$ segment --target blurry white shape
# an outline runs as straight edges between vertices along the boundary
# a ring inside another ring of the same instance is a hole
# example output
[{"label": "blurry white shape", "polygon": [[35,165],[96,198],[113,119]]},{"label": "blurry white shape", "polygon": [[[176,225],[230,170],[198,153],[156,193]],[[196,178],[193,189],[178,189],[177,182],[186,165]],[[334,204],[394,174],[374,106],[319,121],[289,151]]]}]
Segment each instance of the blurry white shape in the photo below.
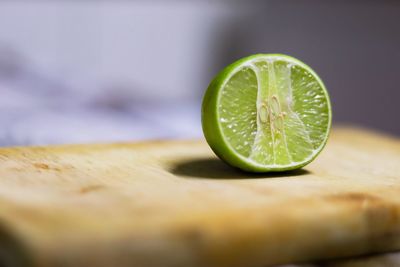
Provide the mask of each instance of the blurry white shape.
[{"label": "blurry white shape", "polygon": [[201,137],[200,106],[199,96],[207,86],[210,62],[214,62],[213,53],[218,35],[236,16],[243,13],[243,8],[228,2],[194,2],[96,1],[70,2],[64,1],[51,2],[46,1],[11,1],[0,3],[0,96],[0,146],[124,141],[167,138],[190,138]]},{"label": "blurry white shape", "polygon": [[128,87],[132,88],[131,92],[135,97],[149,99],[172,99],[193,97],[209,83],[203,79],[211,58],[210,46],[214,41],[216,30],[242,10],[227,2],[207,2],[195,1],[191,2],[169,1],[165,2],[127,1],[118,2],[106,1],[91,1],[77,2],[59,1],[55,2],[43,1],[15,1],[0,3],[0,41],[23,52],[34,65],[39,72],[48,74],[70,85],[70,87],[87,94],[94,90],[102,90],[107,87],[122,83]]},{"label": "blurry white shape", "polygon": [[176,109],[172,106],[166,106],[160,109],[155,106],[154,113],[148,113],[146,108],[138,107],[134,110],[122,113],[108,110],[90,109],[38,109],[34,110],[24,109],[11,113],[5,114],[1,108],[0,113],[4,114],[0,118],[3,126],[0,130],[0,146],[19,145],[34,145],[80,143],[113,142],[123,142],[154,139],[189,138],[197,138],[202,136],[198,112],[192,108],[183,107],[185,108]]}]

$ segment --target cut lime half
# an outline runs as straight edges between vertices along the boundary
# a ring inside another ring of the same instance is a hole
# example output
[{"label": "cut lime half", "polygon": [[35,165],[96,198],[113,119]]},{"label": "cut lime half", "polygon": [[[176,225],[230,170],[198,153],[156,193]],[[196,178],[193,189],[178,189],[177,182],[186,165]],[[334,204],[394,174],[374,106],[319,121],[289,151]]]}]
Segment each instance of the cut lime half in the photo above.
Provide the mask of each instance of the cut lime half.
[{"label": "cut lime half", "polygon": [[202,121],[203,131],[207,141],[215,153],[222,159],[228,163],[243,170],[256,172],[283,171],[299,168],[311,162],[323,148],[327,140],[331,124],[331,106],[327,91],[321,80],[312,69],[300,61],[292,57],[278,54],[257,54],[237,61],[223,69],[214,79],[209,86],[203,99],[202,112]]}]

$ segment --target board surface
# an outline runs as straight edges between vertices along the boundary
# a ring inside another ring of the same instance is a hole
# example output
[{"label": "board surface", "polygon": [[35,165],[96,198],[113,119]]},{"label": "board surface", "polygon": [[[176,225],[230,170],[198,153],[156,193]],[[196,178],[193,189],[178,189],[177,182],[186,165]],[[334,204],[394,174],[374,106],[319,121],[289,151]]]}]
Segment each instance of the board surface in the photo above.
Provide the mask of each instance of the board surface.
[{"label": "board surface", "polygon": [[278,174],[250,174],[233,169],[217,159],[204,141],[162,141],[131,144],[85,145],[0,149],[0,245],[4,247],[0,252],[4,260],[23,266],[72,266],[123,267],[127,266],[150,267],[188,266],[201,267],[255,267],[349,256],[400,249],[400,140],[382,135],[348,128],[334,130],[326,148],[314,162],[300,170]]}]

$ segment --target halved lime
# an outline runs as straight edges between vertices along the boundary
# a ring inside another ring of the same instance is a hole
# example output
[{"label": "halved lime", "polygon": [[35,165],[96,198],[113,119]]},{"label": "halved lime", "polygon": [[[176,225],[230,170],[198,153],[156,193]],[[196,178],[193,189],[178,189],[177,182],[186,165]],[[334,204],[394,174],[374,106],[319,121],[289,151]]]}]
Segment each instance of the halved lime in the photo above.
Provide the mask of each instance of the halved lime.
[{"label": "halved lime", "polygon": [[243,170],[256,172],[283,171],[299,168],[311,162],[323,148],[327,140],[331,124],[331,106],[327,91],[321,80],[312,69],[300,61],[290,56],[277,54],[257,54],[237,61],[223,69],[214,79],[209,86],[203,99],[202,112],[202,124],[205,137],[210,146],[219,157],[228,163]]}]

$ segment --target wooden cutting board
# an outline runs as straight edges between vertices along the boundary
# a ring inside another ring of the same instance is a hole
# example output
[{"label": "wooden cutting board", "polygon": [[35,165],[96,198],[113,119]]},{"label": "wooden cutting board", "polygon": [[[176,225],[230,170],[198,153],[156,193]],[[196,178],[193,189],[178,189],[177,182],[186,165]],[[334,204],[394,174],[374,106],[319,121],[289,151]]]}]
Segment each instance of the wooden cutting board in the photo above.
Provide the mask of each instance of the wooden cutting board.
[{"label": "wooden cutting board", "polygon": [[0,149],[0,257],[16,266],[99,267],[181,267],[253,267],[340,257],[400,249],[400,140],[356,129],[335,129],[326,148],[314,162],[301,170],[279,174],[251,174],[238,171],[226,165],[216,158],[204,141],[166,141],[125,144],[60,146],[56,147],[25,147]]}]

